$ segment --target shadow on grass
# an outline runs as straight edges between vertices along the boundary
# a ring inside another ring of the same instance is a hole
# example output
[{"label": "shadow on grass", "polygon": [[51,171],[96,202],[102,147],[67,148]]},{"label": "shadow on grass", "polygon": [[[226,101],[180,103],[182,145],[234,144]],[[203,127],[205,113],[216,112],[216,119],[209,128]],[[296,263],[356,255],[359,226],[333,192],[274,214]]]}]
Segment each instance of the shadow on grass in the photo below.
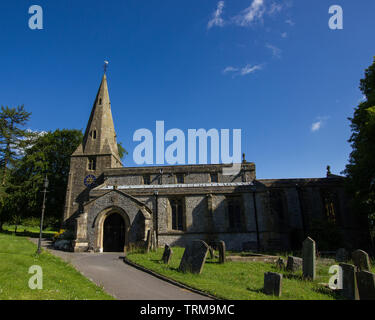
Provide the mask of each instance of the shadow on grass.
[{"label": "shadow on grass", "polygon": [[317,288],[313,288],[312,291],[322,294],[328,295],[334,297],[334,299],[341,300],[347,300],[342,296],[341,291],[342,290],[333,290],[327,287],[322,286],[322,287]]},{"label": "shadow on grass", "polygon": [[[20,236],[25,237],[35,238],[39,238],[39,233],[27,231],[23,231],[21,232],[17,231],[16,233],[13,231],[5,230],[1,230],[0,233],[3,234]],[[49,233],[42,233],[42,238],[46,238],[49,239],[53,238],[53,234]]]},{"label": "shadow on grass", "polygon": [[264,289],[262,288],[258,289],[254,289],[247,287],[246,290],[247,290],[254,293],[258,293],[265,294],[264,291]]}]

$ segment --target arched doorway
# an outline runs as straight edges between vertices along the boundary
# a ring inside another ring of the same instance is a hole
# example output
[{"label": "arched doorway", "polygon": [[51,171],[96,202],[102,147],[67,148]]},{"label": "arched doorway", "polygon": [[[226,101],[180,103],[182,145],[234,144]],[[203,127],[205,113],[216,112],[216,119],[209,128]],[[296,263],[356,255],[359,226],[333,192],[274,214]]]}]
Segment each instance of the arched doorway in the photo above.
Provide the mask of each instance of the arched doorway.
[{"label": "arched doorway", "polygon": [[124,250],[125,240],[125,223],[123,218],[120,214],[116,213],[112,213],[106,218],[104,222],[103,235],[103,252],[121,252]]}]

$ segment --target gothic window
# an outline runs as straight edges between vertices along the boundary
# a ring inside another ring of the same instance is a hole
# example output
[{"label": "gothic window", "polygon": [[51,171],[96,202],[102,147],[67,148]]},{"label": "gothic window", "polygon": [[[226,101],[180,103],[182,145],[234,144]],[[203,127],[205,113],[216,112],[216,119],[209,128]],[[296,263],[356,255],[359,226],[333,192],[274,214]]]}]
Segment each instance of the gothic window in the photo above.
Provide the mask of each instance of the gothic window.
[{"label": "gothic window", "polygon": [[172,219],[172,230],[174,230],[183,231],[184,229],[184,220],[183,222],[184,216],[184,211],[183,206],[184,202],[182,198],[175,198],[170,200]]},{"label": "gothic window", "polygon": [[88,170],[93,171],[97,170],[96,169],[96,158],[94,157],[89,157],[88,160]]},{"label": "gothic window", "polygon": [[336,223],[337,217],[336,200],[335,202],[336,198],[335,194],[332,191],[328,190],[322,190],[321,192],[322,196],[323,204],[325,215],[328,221],[335,223]]},{"label": "gothic window", "polygon": [[96,139],[97,135],[97,134],[96,130],[92,130],[91,132],[90,130],[90,136],[94,139]]},{"label": "gothic window", "polygon": [[102,99],[100,97],[99,101],[99,105],[103,104],[102,103]]},{"label": "gothic window", "polygon": [[229,221],[229,225],[230,229],[240,229],[242,226],[242,217],[241,219],[242,213],[241,197],[227,197],[226,202],[227,200],[227,208]]},{"label": "gothic window", "polygon": [[212,183],[218,183],[218,174],[216,173],[211,173],[210,175],[210,179]]},{"label": "gothic window", "polygon": [[143,181],[144,185],[149,185],[151,184],[151,180],[150,175],[144,175],[143,177]]},{"label": "gothic window", "polygon": [[177,174],[176,176],[176,180],[177,184],[184,184],[184,174]]},{"label": "gothic window", "polygon": [[276,216],[280,219],[283,220],[285,216],[284,203],[284,194],[283,190],[280,190],[277,189],[269,191],[271,216],[272,215]]}]

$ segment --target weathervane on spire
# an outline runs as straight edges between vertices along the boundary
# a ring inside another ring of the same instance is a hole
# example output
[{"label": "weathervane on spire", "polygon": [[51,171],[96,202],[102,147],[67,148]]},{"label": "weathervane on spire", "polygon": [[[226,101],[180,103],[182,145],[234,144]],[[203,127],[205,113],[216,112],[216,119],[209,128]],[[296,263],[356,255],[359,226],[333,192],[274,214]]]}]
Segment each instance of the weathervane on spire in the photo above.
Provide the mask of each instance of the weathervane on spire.
[{"label": "weathervane on spire", "polygon": [[104,73],[105,75],[108,67],[109,62],[107,60],[106,59],[104,62]]}]

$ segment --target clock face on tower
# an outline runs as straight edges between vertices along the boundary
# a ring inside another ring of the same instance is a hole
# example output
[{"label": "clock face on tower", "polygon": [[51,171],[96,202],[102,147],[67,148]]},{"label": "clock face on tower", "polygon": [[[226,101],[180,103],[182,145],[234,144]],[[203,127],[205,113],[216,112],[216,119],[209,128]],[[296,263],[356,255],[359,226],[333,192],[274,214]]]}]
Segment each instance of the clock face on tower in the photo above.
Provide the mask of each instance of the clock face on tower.
[{"label": "clock face on tower", "polygon": [[92,187],[96,185],[96,177],[93,175],[87,175],[84,179],[84,185],[87,187]]}]

